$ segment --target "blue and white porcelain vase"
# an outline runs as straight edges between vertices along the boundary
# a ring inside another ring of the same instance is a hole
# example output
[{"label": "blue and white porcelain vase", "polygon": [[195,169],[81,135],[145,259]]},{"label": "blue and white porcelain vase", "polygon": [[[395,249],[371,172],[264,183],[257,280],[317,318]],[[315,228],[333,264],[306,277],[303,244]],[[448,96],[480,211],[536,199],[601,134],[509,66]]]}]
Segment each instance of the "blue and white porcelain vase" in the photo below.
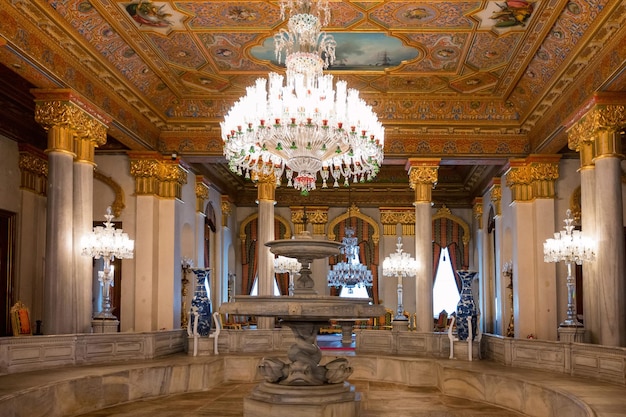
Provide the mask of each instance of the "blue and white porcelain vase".
[{"label": "blue and white porcelain vase", "polygon": [[477,310],[471,287],[473,281],[477,275],[477,271],[457,270],[457,273],[461,281],[462,287],[460,295],[460,299],[457,305],[456,318],[457,335],[459,340],[467,340],[469,334],[468,317],[471,317],[472,331],[472,340],[475,338],[477,330]]},{"label": "blue and white porcelain vase", "polygon": [[197,331],[200,336],[208,336],[211,329],[211,304],[208,291],[208,284],[210,276],[210,270],[201,268],[191,268],[196,280],[195,283],[194,292],[191,304],[192,312],[190,319],[192,326],[194,318],[193,313],[194,308],[197,309],[198,317]]}]

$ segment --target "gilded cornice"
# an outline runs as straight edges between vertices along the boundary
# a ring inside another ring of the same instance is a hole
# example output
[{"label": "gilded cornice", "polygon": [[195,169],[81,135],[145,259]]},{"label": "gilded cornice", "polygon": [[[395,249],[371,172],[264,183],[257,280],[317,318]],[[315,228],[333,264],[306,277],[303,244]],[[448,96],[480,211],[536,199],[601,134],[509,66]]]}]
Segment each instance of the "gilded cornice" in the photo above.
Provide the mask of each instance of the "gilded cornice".
[{"label": "gilded cornice", "polygon": [[472,210],[473,208],[473,215],[476,220],[477,220],[478,224],[478,228],[479,230],[483,228],[483,199],[479,197],[474,199],[473,205]]},{"label": "gilded cornice", "polygon": [[401,224],[402,230],[402,235],[411,236],[415,235],[415,209],[411,208],[401,209],[403,208],[386,208],[380,207],[380,220],[383,225],[383,236],[396,236],[396,228],[397,224]]},{"label": "gilded cornice", "polygon": [[94,180],[97,180],[109,186],[112,190],[114,194],[114,201],[110,205],[113,213],[116,218],[120,217],[125,206],[125,195],[122,187],[115,181],[111,177],[106,175],[97,169],[94,169]]},{"label": "gilded cornice", "polygon": [[196,178],[195,188],[196,206],[196,211],[200,213],[204,213],[204,205],[205,201],[209,198],[209,186],[205,182],[205,178],[199,175]]},{"label": "gilded cornice", "polygon": [[228,218],[232,212],[232,205],[228,196],[226,195],[221,195],[221,202],[222,222],[222,226],[227,228],[228,224]]},{"label": "gilded cornice", "polygon": [[20,188],[26,190],[45,196],[47,191],[47,186],[48,164],[45,154],[40,154],[37,150],[20,147],[19,160],[18,164],[21,174],[21,179]]}]

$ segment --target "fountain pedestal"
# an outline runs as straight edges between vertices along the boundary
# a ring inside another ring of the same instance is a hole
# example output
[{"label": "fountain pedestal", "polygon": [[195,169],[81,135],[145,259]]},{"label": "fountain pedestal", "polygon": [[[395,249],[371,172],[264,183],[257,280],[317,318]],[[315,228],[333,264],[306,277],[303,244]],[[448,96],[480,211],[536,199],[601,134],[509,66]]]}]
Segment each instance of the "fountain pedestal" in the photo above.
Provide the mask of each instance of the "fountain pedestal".
[{"label": "fountain pedestal", "polygon": [[296,295],[279,297],[273,296],[237,296],[234,301],[221,306],[220,311],[227,314],[278,317],[283,325],[292,329],[296,342],[288,349],[287,356],[291,362],[285,362],[276,358],[262,358],[258,371],[266,378],[244,401],[244,417],[358,417],[360,413],[360,396],[346,380],[353,371],[346,358],[338,358],[321,365],[322,354],[316,343],[317,334],[322,326],[327,325],[330,319],[362,319],[383,315],[385,311],[384,305],[372,305],[368,299],[351,299],[327,296],[316,296]]}]

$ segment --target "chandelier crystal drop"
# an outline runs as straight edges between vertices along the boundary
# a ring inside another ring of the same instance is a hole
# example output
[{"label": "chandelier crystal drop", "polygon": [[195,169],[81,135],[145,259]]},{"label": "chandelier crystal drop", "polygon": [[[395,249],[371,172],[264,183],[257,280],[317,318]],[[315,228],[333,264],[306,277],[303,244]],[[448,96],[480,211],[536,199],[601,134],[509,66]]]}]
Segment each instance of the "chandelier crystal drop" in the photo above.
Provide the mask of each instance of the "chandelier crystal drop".
[{"label": "chandelier crystal drop", "polygon": [[345,229],[346,236],[342,240],[343,245],[339,253],[346,255],[346,261],[338,262],[328,274],[328,286],[344,286],[350,289],[359,285],[370,287],[373,285],[373,277],[371,271],[364,265],[359,262],[359,248],[357,244],[357,239],[354,235],[354,229],[349,227]]},{"label": "chandelier crystal drop", "polygon": [[299,190],[304,195],[315,189],[318,173],[322,181],[322,188],[327,188],[330,180],[336,188],[342,180],[347,187],[350,181],[359,182],[370,180],[378,174],[383,159],[384,129],[371,107],[360,98],[358,90],[348,89],[345,81],[338,81],[333,89],[333,75],[322,72],[334,63],[336,42],[332,36],[321,31],[321,27],[328,24],[330,17],[329,0],[280,0],[281,17],[289,16],[287,29],[282,28],[274,37],[276,58],[280,64],[284,53],[287,77],[271,72],[266,79],[260,77],[232,107],[221,124],[224,154],[232,171],[255,181],[274,174],[277,186],[281,185],[283,173],[289,186]]}]

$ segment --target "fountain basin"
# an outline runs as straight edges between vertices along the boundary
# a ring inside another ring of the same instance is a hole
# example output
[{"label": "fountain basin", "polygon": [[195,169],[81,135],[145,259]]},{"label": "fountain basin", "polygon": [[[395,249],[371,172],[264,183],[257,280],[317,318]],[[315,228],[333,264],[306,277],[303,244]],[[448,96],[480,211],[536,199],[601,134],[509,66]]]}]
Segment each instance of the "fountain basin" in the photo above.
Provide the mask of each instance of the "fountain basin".
[{"label": "fountain basin", "polygon": [[234,302],[224,303],[219,310],[224,313],[239,315],[247,315],[277,317],[285,321],[296,321],[327,322],[331,319],[353,319],[376,317],[385,315],[385,306],[371,304],[370,299],[350,298],[331,296],[304,295],[284,296],[253,296],[237,295]]}]

